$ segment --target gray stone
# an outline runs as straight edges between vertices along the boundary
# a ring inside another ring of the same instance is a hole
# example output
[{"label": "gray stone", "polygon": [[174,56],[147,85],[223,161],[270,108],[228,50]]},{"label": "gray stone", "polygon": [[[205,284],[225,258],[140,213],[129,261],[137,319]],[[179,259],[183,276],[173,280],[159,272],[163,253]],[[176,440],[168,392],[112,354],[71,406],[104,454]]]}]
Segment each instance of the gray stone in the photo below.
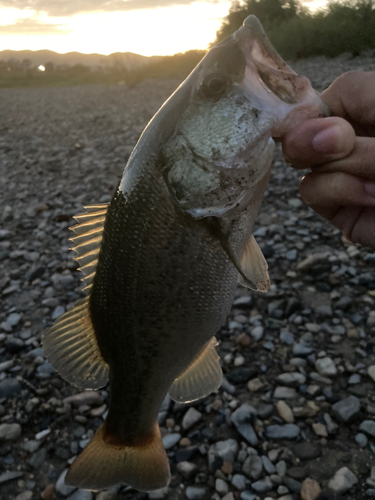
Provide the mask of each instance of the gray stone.
[{"label": "gray stone", "polygon": [[257,480],[261,477],[263,469],[263,464],[262,460],[259,456],[255,455],[250,455],[245,461],[242,468],[243,471],[247,476],[248,477],[253,480]]},{"label": "gray stone", "polygon": [[231,482],[232,484],[237,490],[242,491],[246,489],[248,482],[248,481],[244,475],[238,474],[234,474]]},{"label": "gray stone", "polygon": [[298,426],[294,424],[287,424],[283,425],[271,425],[266,428],[266,434],[269,439],[295,439],[300,435],[300,430]]},{"label": "gray stone", "polygon": [[295,387],[304,384],[306,381],[306,377],[302,374],[298,372],[292,372],[290,373],[283,373],[278,376],[277,379],[278,382],[288,386],[292,386]]},{"label": "gray stone", "polygon": [[56,492],[65,497],[72,493],[75,489],[75,487],[72,487],[65,484],[65,477],[69,469],[65,469],[60,475],[57,481],[55,486],[56,490]]},{"label": "gray stone", "polygon": [[333,412],[336,418],[337,418],[342,422],[348,422],[354,417],[359,414],[360,410],[360,400],[356,397],[352,395],[334,404],[332,407]]},{"label": "gray stone", "polygon": [[355,385],[360,383],[361,382],[361,378],[359,374],[353,374],[349,377],[348,382],[348,384],[351,385]]},{"label": "gray stone", "polygon": [[65,310],[66,309],[62,306],[57,306],[54,310],[52,314],[52,319],[55,320],[63,314],[64,314]]},{"label": "gray stone", "polygon": [[67,500],[92,500],[93,496],[93,493],[90,491],[85,490],[81,489],[79,489],[67,498],[69,499]]},{"label": "gray stone", "polygon": [[231,419],[237,430],[246,440],[251,446],[257,446],[259,441],[257,436],[250,422],[257,413],[253,407],[248,404],[244,404],[240,407],[232,414]]},{"label": "gray stone", "polygon": [[256,500],[256,495],[247,490],[243,491],[242,491],[240,496],[241,500]]},{"label": "gray stone", "polygon": [[232,439],[229,439],[224,441],[220,441],[214,444],[209,448],[208,455],[209,464],[215,460],[215,456],[219,456],[225,461],[234,462],[238,452],[238,444],[236,440]]},{"label": "gray stone", "polygon": [[31,456],[28,462],[31,467],[35,469],[36,469],[42,465],[46,459],[47,455],[47,451],[44,447],[35,453]]},{"label": "gray stone", "polygon": [[218,477],[215,481],[215,491],[221,495],[225,495],[229,490],[228,484],[223,480],[219,478]]},{"label": "gray stone", "polygon": [[343,467],[337,471],[332,479],[328,483],[329,488],[337,492],[343,493],[349,490],[353,486],[358,483],[358,479],[351,470],[346,467]]},{"label": "gray stone", "polygon": [[323,376],[333,376],[337,375],[337,369],[335,364],[332,359],[328,357],[323,357],[325,358],[320,358],[316,360],[315,365],[315,367],[319,374]]},{"label": "gray stone", "polygon": [[288,331],[285,330],[280,333],[280,341],[285,345],[293,345],[294,341],[294,338],[292,334]]},{"label": "gray stone", "polygon": [[253,338],[253,339],[257,341],[261,339],[263,335],[264,331],[264,328],[261,326],[256,326],[251,330],[250,334]]},{"label": "gray stone", "polygon": [[175,446],[180,440],[181,439],[181,435],[178,433],[172,433],[170,434],[166,434],[163,438],[163,444],[166,450],[167,450]]},{"label": "gray stone", "polygon": [[169,490],[169,487],[165,487],[157,490],[151,491],[148,494],[149,499],[154,500],[162,500],[166,498],[168,494]]},{"label": "gray stone", "polygon": [[176,467],[178,472],[186,479],[190,479],[194,476],[198,469],[198,466],[194,463],[192,463],[187,461],[183,461],[178,463]]},{"label": "gray stone", "polygon": [[355,437],[355,441],[358,443],[361,448],[365,448],[366,447],[368,443],[368,439],[367,438],[364,434],[360,433],[358,433]]},{"label": "gray stone", "polygon": [[37,371],[39,374],[48,375],[48,376],[56,372],[55,371],[55,370],[51,364],[47,361],[44,362],[44,363],[38,366]]},{"label": "gray stone", "polygon": [[193,407],[190,407],[185,414],[182,421],[182,426],[184,430],[188,430],[201,420],[202,416],[202,414]]},{"label": "gray stone", "polygon": [[287,468],[286,462],[284,460],[280,460],[276,465],[276,471],[279,476],[284,476],[286,472]]},{"label": "gray stone", "polygon": [[14,500],[31,500],[33,496],[33,495],[32,491],[28,490],[26,490],[22,492],[15,497],[14,496]]},{"label": "gray stone", "polygon": [[256,482],[251,484],[252,489],[253,489],[259,493],[264,493],[269,491],[272,490],[273,486],[271,480],[268,476]]},{"label": "gray stone", "polygon": [[16,439],[21,435],[22,431],[21,425],[17,423],[7,424],[6,423],[0,425],[0,440],[7,440],[5,441]]},{"label": "gray stone", "polygon": [[21,319],[21,315],[17,313],[11,313],[7,318],[6,320],[12,327],[17,325]]},{"label": "gray stone", "polygon": [[277,399],[293,399],[298,397],[298,395],[295,389],[293,388],[280,386],[276,388],[274,392],[273,397]]},{"label": "gray stone", "polygon": [[0,382],[0,399],[5,397],[6,398],[11,398],[15,397],[20,393],[21,389],[20,383],[19,383],[17,379],[13,378],[7,378]]},{"label": "gray stone", "polygon": [[375,421],[373,420],[365,420],[367,421],[363,421],[359,427],[359,430],[364,432],[369,435],[375,438]]},{"label": "gray stone", "polygon": [[0,484],[3,484],[9,481],[11,481],[19,478],[23,476],[24,473],[19,471],[6,471],[0,475]]},{"label": "gray stone", "polygon": [[293,346],[293,353],[295,356],[304,357],[310,355],[313,351],[313,349],[309,346],[303,343],[298,343]]},{"label": "gray stone", "polygon": [[264,455],[261,457],[263,464],[263,466],[265,470],[268,474],[274,474],[276,471],[275,467],[269,459],[269,458]]},{"label": "gray stone", "polygon": [[31,440],[24,443],[23,442],[22,448],[30,453],[34,453],[40,447],[41,443],[40,441],[35,440]]},{"label": "gray stone", "polygon": [[202,499],[205,495],[207,491],[205,487],[189,486],[186,489],[186,497],[190,500],[198,500]]},{"label": "gray stone", "polygon": [[369,367],[367,372],[370,378],[375,382],[375,365],[373,365]]}]

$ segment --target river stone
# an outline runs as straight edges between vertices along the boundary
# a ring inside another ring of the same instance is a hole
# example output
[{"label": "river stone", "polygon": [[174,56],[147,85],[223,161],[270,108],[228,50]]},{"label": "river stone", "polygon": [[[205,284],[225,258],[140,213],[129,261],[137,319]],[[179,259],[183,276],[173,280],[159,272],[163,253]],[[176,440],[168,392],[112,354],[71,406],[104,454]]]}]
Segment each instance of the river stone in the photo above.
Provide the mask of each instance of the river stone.
[{"label": "river stone", "polygon": [[364,420],[359,427],[359,430],[364,432],[369,435],[375,438],[375,420]]},{"label": "river stone", "polygon": [[74,487],[69,486],[65,484],[65,477],[69,469],[65,469],[60,475],[56,483],[55,487],[57,492],[61,495],[65,497],[72,493],[76,488]]},{"label": "river stone", "polygon": [[253,489],[259,493],[264,493],[269,491],[272,490],[273,486],[271,480],[267,475],[266,477],[256,482],[251,484],[252,489]]},{"label": "river stone", "polygon": [[356,397],[352,395],[334,404],[332,407],[333,412],[336,418],[338,418],[342,422],[348,422],[359,413],[360,409],[360,400]]},{"label": "river stone", "polygon": [[255,455],[250,455],[245,461],[242,468],[243,472],[251,479],[253,480],[257,480],[261,477],[263,468],[263,464],[262,460],[259,456]]},{"label": "river stone", "polygon": [[20,424],[16,423],[10,424],[6,424],[6,423],[0,425],[0,440],[4,440],[8,441],[11,440],[16,439],[21,435],[22,431]]},{"label": "river stone", "polygon": [[207,491],[205,487],[189,486],[186,489],[186,497],[190,500],[198,500],[202,499],[205,495]]},{"label": "river stone", "polygon": [[343,467],[337,471],[332,479],[328,483],[329,488],[337,492],[343,493],[349,490],[353,486],[358,483],[358,479],[351,470],[346,467]]},{"label": "river stone", "polygon": [[294,424],[288,424],[284,425],[271,425],[266,428],[266,434],[269,439],[295,439],[299,436],[300,430],[298,426]]},{"label": "river stone", "polygon": [[327,357],[323,357],[325,358],[320,358],[316,360],[315,365],[315,367],[319,374],[323,376],[333,376],[337,375],[337,370],[336,366],[334,362],[331,358]]}]

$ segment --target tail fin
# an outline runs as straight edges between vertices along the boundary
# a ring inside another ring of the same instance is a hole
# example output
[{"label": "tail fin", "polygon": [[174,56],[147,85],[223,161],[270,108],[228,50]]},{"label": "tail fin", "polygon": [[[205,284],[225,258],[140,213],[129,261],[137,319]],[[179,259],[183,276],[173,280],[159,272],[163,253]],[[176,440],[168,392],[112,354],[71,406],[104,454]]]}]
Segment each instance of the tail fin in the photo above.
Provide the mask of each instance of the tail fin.
[{"label": "tail fin", "polygon": [[99,490],[120,483],[125,483],[140,491],[149,491],[158,489],[168,486],[170,478],[169,462],[162,442],[159,428],[156,423],[151,437],[146,443],[139,446],[123,446],[110,443],[103,424],[97,431],[89,443],[72,464],[67,474],[65,481],[67,485],[90,490]]}]

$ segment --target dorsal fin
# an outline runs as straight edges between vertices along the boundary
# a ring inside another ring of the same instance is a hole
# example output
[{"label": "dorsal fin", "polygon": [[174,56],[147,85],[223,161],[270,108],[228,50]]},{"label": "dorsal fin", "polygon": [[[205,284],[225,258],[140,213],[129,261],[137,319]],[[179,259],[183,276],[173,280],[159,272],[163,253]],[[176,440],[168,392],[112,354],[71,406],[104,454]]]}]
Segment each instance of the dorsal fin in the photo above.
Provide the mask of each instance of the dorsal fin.
[{"label": "dorsal fin", "polygon": [[102,238],[104,223],[108,207],[108,203],[83,207],[88,211],[73,217],[80,223],[69,228],[77,235],[69,239],[76,245],[70,249],[74,251],[79,255],[75,258],[79,262],[80,266],[79,270],[83,271],[84,277],[82,280],[85,284],[83,290],[87,293],[91,290],[91,286],[95,275]]},{"label": "dorsal fin", "polygon": [[[100,351],[91,319],[88,297],[81,301],[70,311],[61,316],[52,327],[45,332],[42,339],[45,354],[52,366],[69,382],[78,387],[88,389],[97,389],[107,384],[109,368]],[[96,270],[101,243],[104,224],[108,205],[94,205],[85,208],[88,212],[73,217],[81,223],[69,228],[77,235],[70,239],[76,244],[72,249],[78,253],[76,259],[81,265],[80,269],[84,275],[85,286],[84,291],[89,295]]]}]

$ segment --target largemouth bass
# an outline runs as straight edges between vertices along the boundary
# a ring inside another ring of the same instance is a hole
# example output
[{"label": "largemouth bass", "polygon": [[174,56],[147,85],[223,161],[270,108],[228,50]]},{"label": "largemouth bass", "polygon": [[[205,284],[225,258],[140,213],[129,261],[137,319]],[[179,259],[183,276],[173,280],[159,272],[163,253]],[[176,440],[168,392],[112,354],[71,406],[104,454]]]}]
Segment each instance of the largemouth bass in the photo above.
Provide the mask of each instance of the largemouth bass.
[{"label": "largemouth bass", "polygon": [[78,224],[73,227],[77,259],[85,276],[87,297],[63,316],[42,336],[46,356],[62,377],[78,388],[97,389],[109,382],[111,396],[107,419],[72,465],[66,477],[66,484],[95,491],[123,481],[142,492],[167,486],[171,477],[157,422],[159,408],[167,392],[177,402],[195,401],[219,389],[222,373],[215,347],[215,334],[225,322],[231,306],[239,276],[243,284],[254,290],[266,292],[270,284],[265,260],[251,233],[268,179],[275,141],[303,119],[327,115],[327,110],[307,79],[294,73],[273,48],[257,19],[251,15],[237,32],[211,49],[190,75],[160,109],[145,129],[129,159],[111,204],[87,207],[87,212],[76,217]]}]

